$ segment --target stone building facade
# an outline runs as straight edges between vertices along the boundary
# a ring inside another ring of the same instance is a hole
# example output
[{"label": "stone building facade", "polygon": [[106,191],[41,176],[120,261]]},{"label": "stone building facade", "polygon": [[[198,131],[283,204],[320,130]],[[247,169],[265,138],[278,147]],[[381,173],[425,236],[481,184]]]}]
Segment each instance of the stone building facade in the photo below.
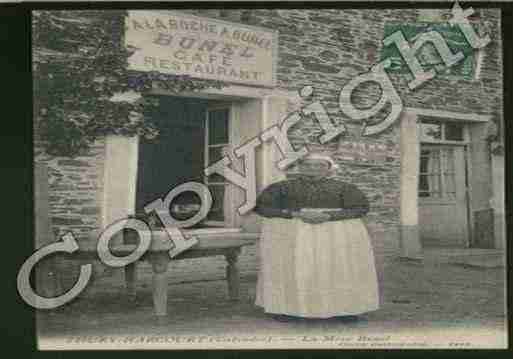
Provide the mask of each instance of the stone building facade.
[{"label": "stone building facade", "polygon": [[[289,132],[289,138],[296,147],[306,145],[310,150],[330,153],[340,166],[337,177],[345,181],[357,184],[368,196],[371,206],[367,221],[373,233],[378,255],[391,246],[398,246],[402,226],[401,199],[407,195],[401,190],[402,178],[402,163],[401,136],[402,127],[400,121],[378,135],[365,137],[361,136],[362,122],[352,120],[340,110],[339,95],[341,88],[353,78],[367,71],[381,60],[385,25],[391,23],[444,22],[450,17],[450,9],[428,12],[417,9],[257,9],[253,10],[199,10],[185,11],[198,16],[254,26],[278,31],[277,87],[273,90],[295,93],[305,86],[314,86],[314,96],[305,101],[296,96],[294,100],[287,100],[286,114],[317,100],[322,102],[333,122],[346,125],[347,133],[323,145],[318,140],[321,130],[312,117],[306,117]],[[456,114],[489,116],[489,121],[468,130],[475,140],[468,144],[473,162],[473,178],[468,178],[475,189],[470,224],[476,234],[476,226],[494,226],[489,222],[479,223],[479,211],[495,210],[496,219],[503,198],[493,199],[498,190],[492,184],[497,181],[491,168],[501,162],[501,156],[493,154],[494,141],[500,144],[502,133],[502,50],[500,9],[480,9],[475,21],[480,30],[491,36],[491,43],[474,56],[479,56],[479,68],[471,79],[454,76],[438,76],[413,91],[408,90],[411,74],[390,73],[390,77],[406,108],[422,109],[425,116],[432,109],[437,117]],[[46,155],[36,137],[35,160],[47,164],[52,227],[57,235],[71,230],[80,240],[89,240],[89,232],[103,227],[105,202],[109,200],[105,192],[104,181],[109,145],[107,140],[99,140],[88,155],[71,158],[57,158]],[[188,260],[173,264],[173,270],[181,280],[215,279],[224,276],[224,260],[215,258],[196,260]],[[371,106],[379,99],[380,89],[375,83],[365,83],[353,93],[354,103],[362,107]],[[240,260],[243,274],[255,273],[258,266],[257,247],[246,248]],[[348,160],[344,151],[359,152],[359,161]],[[496,238],[493,246],[497,248],[503,246]]]}]

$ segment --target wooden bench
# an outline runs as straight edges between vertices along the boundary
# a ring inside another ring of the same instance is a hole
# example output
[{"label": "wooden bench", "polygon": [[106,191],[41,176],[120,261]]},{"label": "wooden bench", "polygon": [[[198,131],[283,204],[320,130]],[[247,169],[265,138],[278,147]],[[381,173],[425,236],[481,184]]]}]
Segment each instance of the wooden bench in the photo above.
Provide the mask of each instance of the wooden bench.
[{"label": "wooden bench", "polygon": [[[194,234],[199,241],[196,245],[174,257],[170,258],[169,251],[172,247],[166,232],[159,230],[152,232],[152,240],[149,250],[139,259],[151,262],[153,273],[153,298],[155,314],[160,317],[167,315],[167,290],[168,286],[167,271],[170,261],[223,255],[227,261],[226,276],[228,287],[229,298],[236,301],[239,297],[239,278],[238,257],[241,251],[242,247],[254,244],[259,237],[259,233],[235,232],[224,232]],[[137,237],[124,236],[123,243],[110,246],[111,253],[116,256],[127,256],[137,248]],[[127,293],[130,298],[135,299],[136,295],[137,265],[136,261],[124,267]],[[79,243],[79,258],[100,260],[93,240],[86,243]]]}]

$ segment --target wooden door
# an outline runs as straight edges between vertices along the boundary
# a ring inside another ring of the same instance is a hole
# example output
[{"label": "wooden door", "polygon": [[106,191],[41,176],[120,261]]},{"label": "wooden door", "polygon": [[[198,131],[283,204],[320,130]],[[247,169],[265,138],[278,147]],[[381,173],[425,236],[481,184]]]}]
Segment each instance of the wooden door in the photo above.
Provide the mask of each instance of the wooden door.
[{"label": "wooden door", "polygon": [[419,181],[419,228],[422,241],[424,245],[430,245],[460,247],[468,247],[469,239],[468,205],[466,169],[465,146],[439,145],[423,145],[421,147]]}]

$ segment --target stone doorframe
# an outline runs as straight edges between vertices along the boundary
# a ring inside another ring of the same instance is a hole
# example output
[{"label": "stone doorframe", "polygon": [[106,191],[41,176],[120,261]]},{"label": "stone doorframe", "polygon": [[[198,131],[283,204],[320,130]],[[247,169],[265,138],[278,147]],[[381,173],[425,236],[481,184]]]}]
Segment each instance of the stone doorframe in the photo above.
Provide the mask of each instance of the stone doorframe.
[{"label": "stone doorframe", "polygon": [[[138,155],[138,137],[107,136],[105,144],[105,159],[103,167],[103,188],[101,196],[101,220],[102,228],[105,228],[116,220],[122,219],[135,212],[135,202],[137,179]],[[260,88],[236,85],[231,85],[221,89],[209,89],[197,92],[181,93],[179,97],[192,97],[215,100],[249,103],[260,108],[258,117],[263,129],[282,122],[296,104],[301,103],[297,92],[274,89]],[[278,151],[275,144],[269,143],[263,143],[261,157],[259,162],[263,164],[262,171],[257,171],[257,189],[276,181],[282,174],[274,164]],[[177,94],[155,88],[151,93],[163,95],[177,96]]]},{"label": "stone doorframe", "polygon": [[[419,234],[418,201],[418,190],[420,151],[420,125],[419,116],[425,116],[455,120],[460,120],[477,126],[471,126],[473,134],[471,145],[476,148],[485,146],[488,127],[491,122],[491,115],[472,114],[417,108],[404,108],[400,118],[400,150],[401,154],[400,187],[400,227],[399,236],[400,256],[407,258],[422,258],[422,248]],[[479,159],[479,151],[473,150],[471,162],[483,163]],[[470,204],[473,209],[483,205],[483,200],[475,200],[471,199]],[[470,193],[472,187],[472,183],[476,182],[476,178],[470,178]]]}]

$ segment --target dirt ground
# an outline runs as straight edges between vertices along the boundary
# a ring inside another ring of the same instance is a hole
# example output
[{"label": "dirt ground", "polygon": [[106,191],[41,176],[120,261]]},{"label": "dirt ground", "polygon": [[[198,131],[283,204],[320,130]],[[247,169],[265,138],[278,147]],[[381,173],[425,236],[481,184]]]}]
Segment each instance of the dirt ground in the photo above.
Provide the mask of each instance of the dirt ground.
[{"label": "dirt ground", "polygon": [[[163,322],[158,322],[153,314],[150,270],[143,270],[138,282],[136,303],[130,302],[124,294],[122,276],[116,275],[96,280],[85,294],[63,307],[50,311],[42,311],[36,316],[40,348],[60,346],[70,348],[91,345],[109,345],[118,348],[128,348],[140,345],[158,348],[241,347],[313,347],[365,347],[370,343],[387,347],[399,347],[409,341],[412,347],[501,347],[506,345],[505,286],[505,268],[484,268],[405,261],[398,258],[388,258],[380,267],[379,275],[381,302],[381,309],[362,316],[356,321],[347,322],[341,319],[276,321],[254,305],[256,275],[247,275],[241,278],[241,301],[234,302],[227,299],[226,282],[221,280],[201,281],[169,285],[168,315]],[[243,336],[248,340],[242,344]]]}]

